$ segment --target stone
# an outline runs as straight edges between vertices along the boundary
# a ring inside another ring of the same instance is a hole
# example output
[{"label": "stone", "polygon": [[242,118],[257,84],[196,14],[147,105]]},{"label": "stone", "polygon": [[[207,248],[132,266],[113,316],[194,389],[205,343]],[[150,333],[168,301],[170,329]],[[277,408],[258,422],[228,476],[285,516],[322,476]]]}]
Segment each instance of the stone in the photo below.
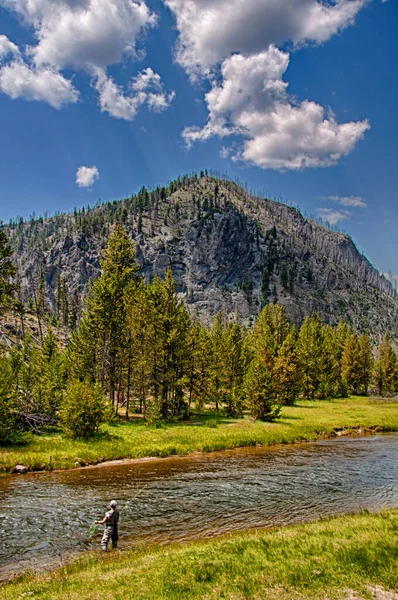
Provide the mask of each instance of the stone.
[{"label": "stone", "polygon": [[26,466],[22,465],[18,464],[20,465],[16,465],[14,469],[14,472],[21,474],[28,472],[28,468]]}]

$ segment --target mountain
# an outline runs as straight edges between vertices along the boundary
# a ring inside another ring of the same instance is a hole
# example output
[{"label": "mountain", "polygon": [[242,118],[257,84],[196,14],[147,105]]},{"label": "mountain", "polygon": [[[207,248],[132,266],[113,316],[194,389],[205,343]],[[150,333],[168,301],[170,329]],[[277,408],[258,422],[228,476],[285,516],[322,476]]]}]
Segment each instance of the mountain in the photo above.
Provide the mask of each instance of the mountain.
[{"label": "mountain", "polygon": [[357,249],[350,236],[326,228],[302,215],[296,208],[252,195],[234,182],[201,175],[179,178],[168,185],[149,192],[144,187],[133,197],[47,218],[33,218],[26,222],[20,219],[5,226],[19,271],[22,297],[25,301],[40,293],[40,277],[45,287],[49,310],[54,310],[62,287],[69,298],[80,302],[87,290],[89,280],[97,278],[100,272],[99,257],[114,223],[123,223],[136,243],[138,261],[142,264],[142,273],[149,281],[156,275],[162,277],[171,266],[179,291],[190,308],[208,322],[220,309],[231,315],[236,312],[248,323],[257,314],[265,303],[277,300],[285,306],[291,319],[298,324],[313,311],[317,311],[325,322],[336,323],[342,316],[357,330],[366,332],[378,338],[388,331],[396,338],[398,331],[398,297],[392,286]]}]

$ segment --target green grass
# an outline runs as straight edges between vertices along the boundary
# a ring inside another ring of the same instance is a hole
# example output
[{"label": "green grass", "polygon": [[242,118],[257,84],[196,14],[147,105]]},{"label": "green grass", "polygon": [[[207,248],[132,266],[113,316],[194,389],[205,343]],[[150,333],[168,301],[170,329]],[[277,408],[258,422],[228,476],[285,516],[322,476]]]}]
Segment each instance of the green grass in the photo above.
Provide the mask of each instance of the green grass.
[{"label": "green grass", "polygon": [[160,548],[152,547],[110,553],[104,556],[91,554],[50,574],[26,575],[0,589],[0,599],[15,600],[29,597],[44,600],[121,599],[148,600],[211,600],[226,599],[235,600],[252,599],[289,600],[299,598],[333,599],[352,598],[373,598],[370,591],[379,585],[382,590],[397,590],[398,583],[398,510],[390,510],[375,514],[363,513],[274,530],[240,533],[210,541],[168,546]]},{"label": "green grass", "polygon": [[33,470],[72,468],[81,464],[93,464],[109,460],[148,457],[162,457],[200,452],[216,451],[240,447],[313,440],[319,437],[331,435],[336,428],[360,428],[364,431],[374,428],[383,431],[398,431],[398,409],[395,403],[375,403],[368,398],[353,397],[329,401],[300,401],[295,407],[285,407],[280,418],[274,423],[253,422],[249,419],[229,419],[213,415],[194,419],[192,423],[171,423],[157,429],[146,426],[140,421],[104,425],[100,434],[90,441],[74,441],[57,432],[36,436],[25,446],[2,448],[0,454],[0,473],[10,472],[18,464],[23,464]]}]

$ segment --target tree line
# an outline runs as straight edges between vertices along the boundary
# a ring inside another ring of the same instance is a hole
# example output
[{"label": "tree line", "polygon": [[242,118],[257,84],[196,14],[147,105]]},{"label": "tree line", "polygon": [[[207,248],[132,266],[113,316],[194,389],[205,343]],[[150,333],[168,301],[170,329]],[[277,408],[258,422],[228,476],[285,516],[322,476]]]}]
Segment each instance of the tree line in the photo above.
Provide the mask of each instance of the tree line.
[{"label": "tree line", "polygon": [[[148,284],[140,275],[134,245],[123,226],[116,224],[103,253],[101,263],[102,275],[90,286],[83,313],[66,348],[60,349],[50,328],[39,345],[26,335],[22,345],[2,351],[0,357],[0,444],[15,442],[27,427],[37,432],[43,425],[60,426],[74,437],[88,437],[97,431],[100,423],[114,414],[129,419],[133,413],[140,413],[151,424],[174,417],[188,419],[194,410],[198,414],[205,408],[236,417],[249,410],[253,418],[272,421],[277,418],[282,406],[294,404],[299,397],[324,399],[352,394],[367,394],[373,387],[380,395],[397,393],[398,387],[398,357],[387,335],[377,349],[367,335],[354,333],[343,319],[335,326],[323,324],[318,314],[307,317],[299,328],[290,323],[283,306],[275,302],[265,305],[251,328],[243,326],[237,317],[230,322],[220,312],[209,327],[191,315],[177,293],[171,269],[162,281],[156,277]],[[14,289],[9,279],[15,274],[4,234],[0,232],[0,300],[3,305],[10,301]]]}]

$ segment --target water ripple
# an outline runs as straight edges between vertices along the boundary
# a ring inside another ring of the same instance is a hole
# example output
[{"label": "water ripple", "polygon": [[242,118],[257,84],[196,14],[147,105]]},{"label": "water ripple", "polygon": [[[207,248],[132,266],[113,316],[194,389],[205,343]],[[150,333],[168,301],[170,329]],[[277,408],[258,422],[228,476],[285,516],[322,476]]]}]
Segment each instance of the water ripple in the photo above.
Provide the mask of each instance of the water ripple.
[{"label": "water ripple", "polygon": [[186,540],[194,538],[210,538],[230,531],[258,527],[267,527],[310,520],[323,516],[345,513],[363,508],[370,510],[398,506],[398,434],[360,438],[348,438],[302,445],[264,449],[253,448],[199,456],[86,470],[9,477],[0,480],[0,565],[32,566],[43,564],[49,557],[77,552],[98,543],[101,530],[92,542],[87,539],[89,526],[95,520],[101,518],[111,497],[118,499],[120,507],[124,506],[142,486],[148,486],[121,514],[121,545],[147,541],[165,543],[171,540]]}]

